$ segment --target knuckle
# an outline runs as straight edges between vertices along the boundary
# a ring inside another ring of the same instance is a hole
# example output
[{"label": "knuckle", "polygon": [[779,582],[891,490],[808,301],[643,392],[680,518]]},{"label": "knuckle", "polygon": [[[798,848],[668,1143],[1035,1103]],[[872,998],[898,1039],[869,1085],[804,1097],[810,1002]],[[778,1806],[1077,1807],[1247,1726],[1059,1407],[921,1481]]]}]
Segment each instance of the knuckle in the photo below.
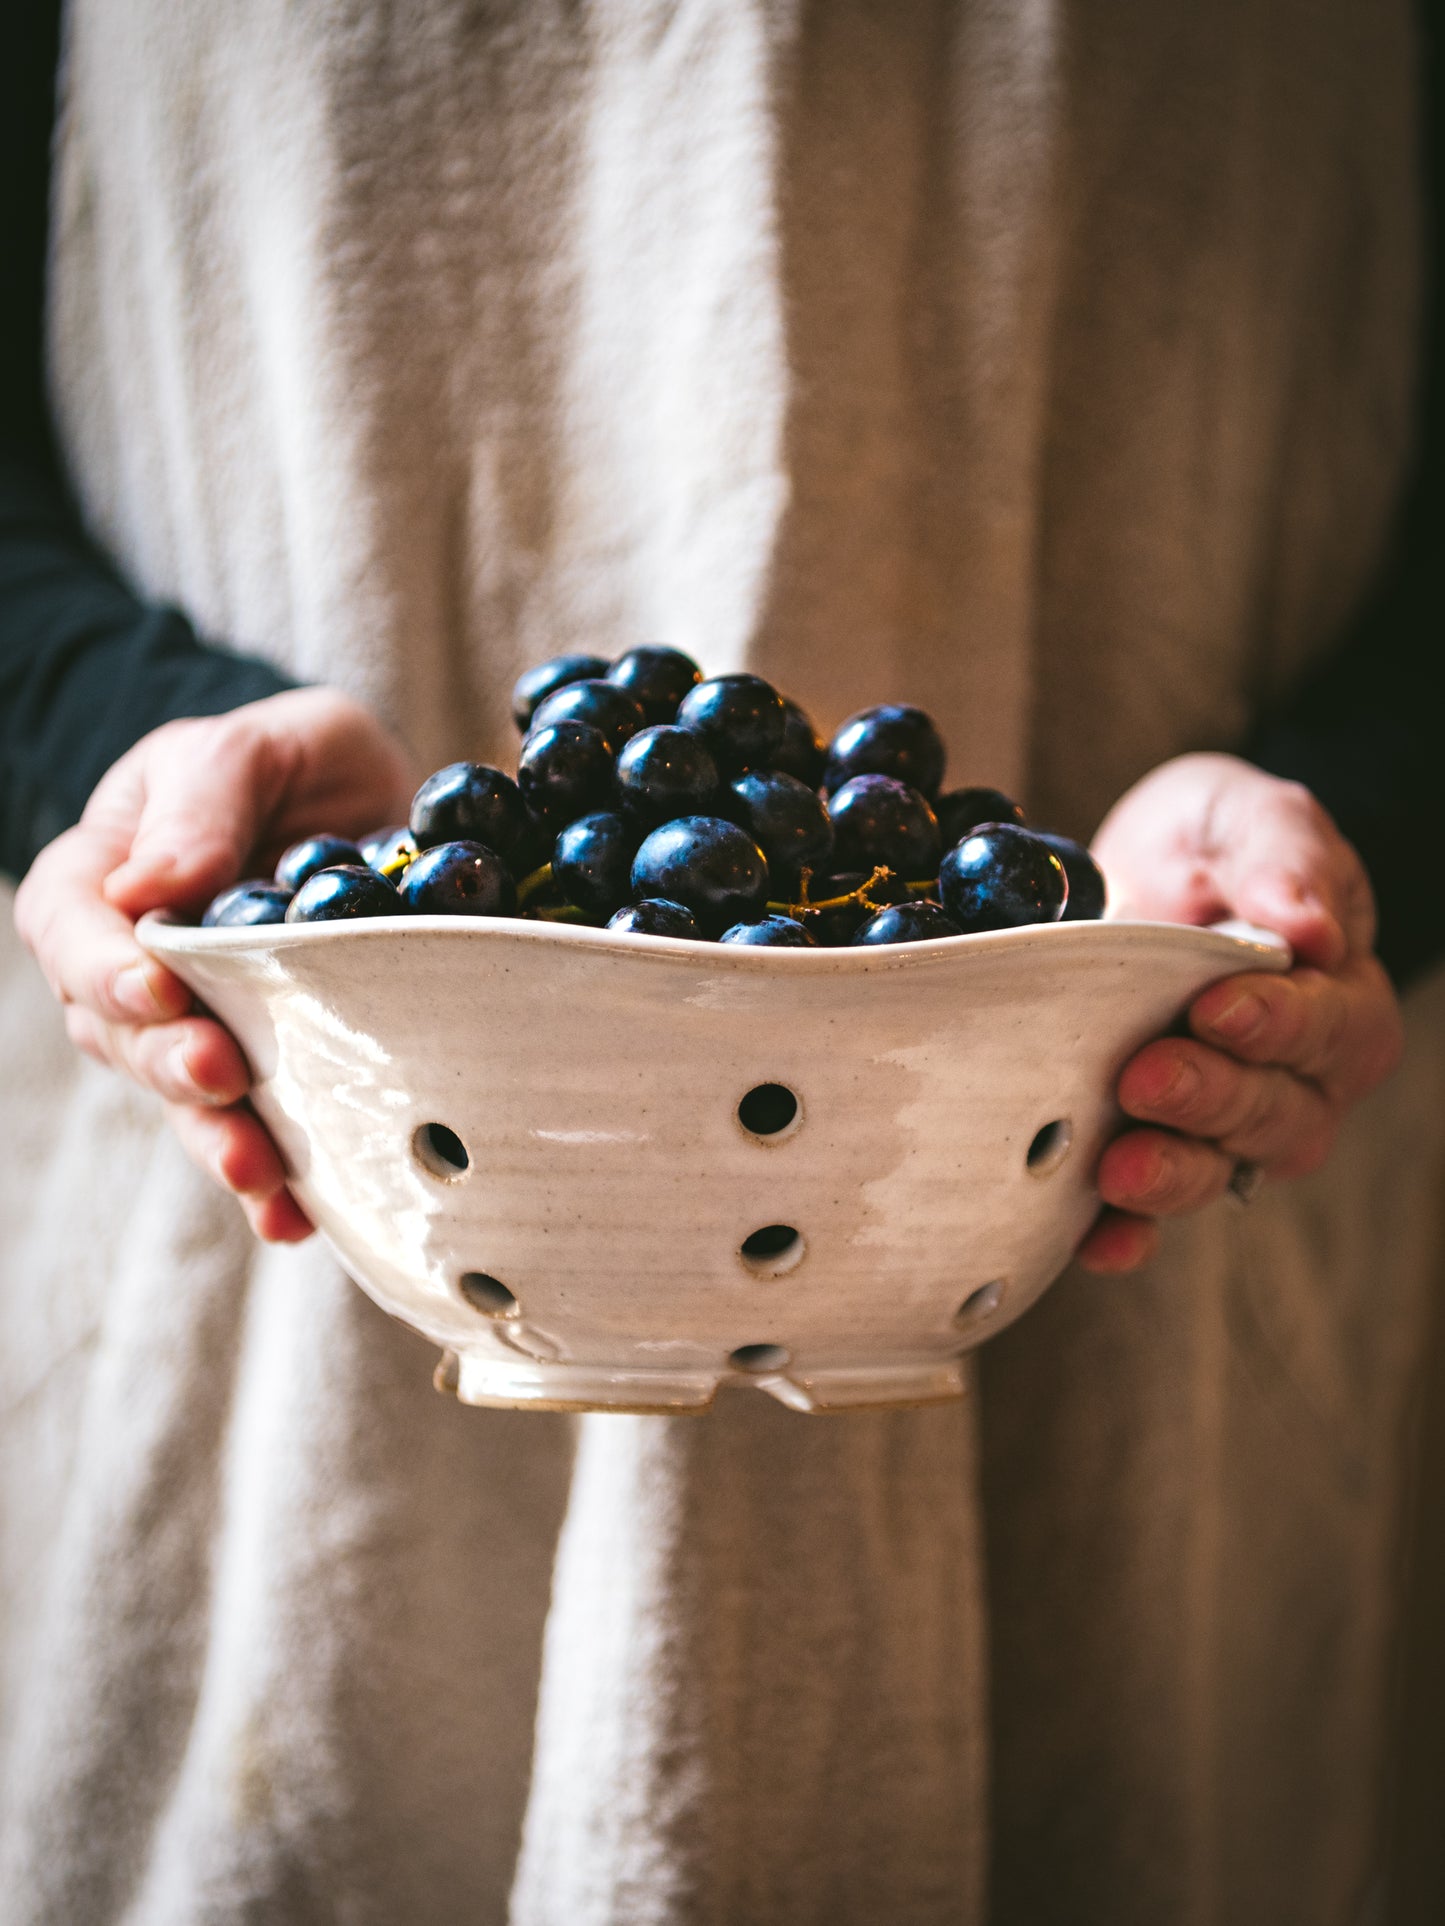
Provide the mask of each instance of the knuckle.
[{"label": "knuckle", "polygon": [[190,1159],[209,1177],[223,1188],[234,1190],[228,1171],[229,1159],[226,1139],[220,1119],[178,1098],[167,1099],[166,1109],[172,1128]]},{"label": "knuckle", "polygon": [[1214,1147],[1198,1141],[1177,1144],[1169,1161],[1168,1182],[1148,1197],[1148,1208],[1164,1215],[1179,1215],[1199,1208],[1221,1190],[1229,1172],[1229,1161]]},{"label": "knuckle", "polygon": [[66,1005],[64,1016],[67,1035],[73,1046],[94,1061],[108,1067],[114,1067],[113,1043],[109,1033],[90,1011],[78,1005]]},{"label": "knuckle", "polygon": [[125,1024],[134,1022],[134,1016],[127,1010],[120,993],[122,972],[127,966],[127,959],[118,959],[102,967],[97,973],[93,982],[90,999],[95,1007],[109,1020]]},{"label": "knuckle", "polygon": [[1284,1065],[1307,1074],[1329,1055],[1328,1030],[1348,1014],[1338,983],[1313,968],[1299,965],[1286,976],[1276,979],[1266,993],[1271,1017],[1255,1059],[1262,1064]]},{"label": "knuckle", "polygon": [[1237,1140],[1242,1152],[1278,1132],[1287,1108],[1285,1087],[1281,1079],[1274,1075],[1262,1074],[1251,1077],[1240,1116],[1230,1137]]},{"label": "knuckle", "polygon": [[1195,1207],[1200,1207],[1214,1200],[1223,1194],[1232,1175],[1234,1160],[1226,1156],[1214,1146],[1210,1146],[1207,1157],[1200,1157],[1195,1174]]},{"label": "knuckle", "polygon": [[36,947],[35,937],[36,923],[35,899],[38,887],[37,872],[44,858],[42,851],[17,887],[13,910],[14,925],[23,943],[33,952]]},{"label": "knuckle", "polygon": [[1240,1110],[1243,1099],[1238,1085],[1246,1079],[1252,1080],[1256,1073],[1242,1069],[1238,1064],[1215,1065],[1205,1074],[1194,1101],[1182,1115],[1183,1126],[1204,1138],[1217,1137],[1231,1128]]},{"label": "knuckle", "polygon": [[1325,982],[1315,991],[1313,1048],[1310,1053],[1313,1067],[1320,1073],[1327,1073],[1347,1052],[1353,1015],[1349,1001],[1336,984]]},{"label": "knuckle", "polygon": [[1321,988],[1326,980],[1322,972],[1311,965],[1298,964],[1286,975],[1275,979],[1270,991],[1281,1039],[1286,1047],[1298,1047],[1309,1033]]},{"label": "knuckle", "polygon": [[1397,1005],[1392,1001],[1373,1014],[1355,1048],[1355,1081],[1362,1096],[1386,1080],[1399,1066],[1404,1054],[1405,1040],[1404,1024]]},{"label": "knuckle", "polygon": [[1319,1079],[1338,1100],[1354,1102],[1369,1094],[1395,1072],[1403,1058],[1405,1043],[1403,1018],[1393,992],[1386,988],[1383,994],[1371,994],[1363,1011],[1357,1003],[1347,1014],[1349,1020],[1343,1028],[1334,1051],[1320,1066]]},{"label": "knuckle", "polygon": [[42,854],[21,884],[15,900],[14,917],[16,929],[23,943],[38,963],[55,993],[60,994],[55,974],[53,934],[55,915],[53,897],[46,887],[47,876],[36,873],[44,859]]},{"label": "knuckle", "polygon": [[1269,1174],[1283,1178],[1299,1178],[1314,1174],[1326,1164],[1333,1150],[1336,1132],[1331,1124],[1313,1129],[1308,1135],[1292,1146],[1286,1155],[1271,1164]]},{"label": "knuckle", "polygon": [[1391,1018],[1385,1027],[1372,1062],[1372,1071],[1374,1082],[1382,1082],[1399,1068],[1403,1060],[1405,1049],[1405,1035],[1403,1022],[1397,1010],[1392,1009]]},{"label": "knuckle", "polygon": [[125,1047],[128,1067],[136,1080],[164,1095],[186,1100],[188,1093],[183,1080],[174,1074],[172,1056],[175,1046],[174,1038],[168,1026],[164,1029],[146,1029],[127,1033]]},{"label": "knuckle", "polygon": [[1230,1045],[1231,1052],[1246,1062],[1256,1065],[1271,1063],[1296,1051],[1307,1021],[1306,1006],[1308,987],[1303,971],[1295,970],[1291,975],[1259,981],[1253,992],[1263,1007],[1263,1019],[1256,1031],[1241,1041]]},{"label": "knuckle", "polygon": [[207,734],[215,731],[225,718],[199,718],[191,717],[170,720],[157,726],[145,739],[147,749],[162,752],[191,747],[198,739],[203,740]]},{"label": "knuckle", "polygon": [[1328,811],[1309,787],[1293,779],[1281,779],[1280,799],[1302,828],[1320,842],[1331,844],[1342,841],[1337,826]]}]

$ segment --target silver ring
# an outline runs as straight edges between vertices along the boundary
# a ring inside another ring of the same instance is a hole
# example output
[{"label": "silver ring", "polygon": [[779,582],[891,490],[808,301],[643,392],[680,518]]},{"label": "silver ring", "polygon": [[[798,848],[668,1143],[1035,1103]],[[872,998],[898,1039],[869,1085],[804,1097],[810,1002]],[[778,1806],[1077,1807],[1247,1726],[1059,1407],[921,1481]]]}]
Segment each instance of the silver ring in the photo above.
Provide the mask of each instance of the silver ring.
[{"label": "silver ring", "polygon": [[1241,1158],[1236,1160],[1227,1188],[1230,1194],[1243,1206],[1253,1202],[1264,1182],[1264,1173],[1260,1165],[1253,1160]]}]

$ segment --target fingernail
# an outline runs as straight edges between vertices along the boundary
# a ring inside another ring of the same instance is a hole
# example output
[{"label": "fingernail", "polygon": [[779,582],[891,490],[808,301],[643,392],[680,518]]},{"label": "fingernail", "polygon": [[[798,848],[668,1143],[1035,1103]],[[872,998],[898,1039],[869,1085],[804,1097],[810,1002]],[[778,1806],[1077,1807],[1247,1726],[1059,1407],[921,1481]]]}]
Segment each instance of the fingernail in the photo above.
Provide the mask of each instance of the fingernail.
[{"label": "fingernail", "polygon": [[1166,1075],[1155,1079],[1155,1086],[1147,1101],[1156,1109],[1181,1109],[1198,1093],[1202,1081],[1198,1067],[1187,1057],[1180,1056],[1175,1058]]},{"label": "fingernail", "polygon": [[159,1002],[152,989],[144,964],[133,964],[120,969],[113,981],[113,995],[116,1002],[127,1014],[144,1019],[155,1018],[160,1012]]},{"label": "fingernail", "polygon": [[1154,1148],[1131,1184],[1117,1196],[1110,1198],[1117,1208],[1128,1209],[1146,1205],[1149,1201],[1168,1189],[1173,1178],[1173,1159],[1166,1148]]},{"label": "fingernail", "polygon": [[1152,1167],[1138,1195],[1145,1200],[1155,1198],[1170,1187],[1174,1177],[1174,1159],[1168,1151],[1161,1151],[1156,1154]]},{"label": "fingernail", "polygon": [[1231,1043],[1243,1043],[1255,1036],[1263,1027],[1268,1015],[1267,1005],[1257,993],[1246,992],[1233,1000],[1209,1020],[1207,1028]]}]

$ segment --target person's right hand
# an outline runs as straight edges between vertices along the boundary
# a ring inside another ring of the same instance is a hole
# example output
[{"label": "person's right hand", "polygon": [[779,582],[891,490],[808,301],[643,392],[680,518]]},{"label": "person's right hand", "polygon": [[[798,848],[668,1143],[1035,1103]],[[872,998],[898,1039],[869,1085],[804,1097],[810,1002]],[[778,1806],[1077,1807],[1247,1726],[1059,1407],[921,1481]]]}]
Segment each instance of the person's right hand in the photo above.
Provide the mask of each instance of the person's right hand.
[{"label": "person's right hand", "polygon": [[313,1228],[287,1189],[280,1153],[244,1099],[252,1079],[238,1044],[217,1021],[196,1013],[187,986],[136,943],[132,924],[147,910],[197,911],[219,890],[246,874],[265,873],[284,846],[314,832],[356,835],[405,819],[415,784],[403,749],[368,709],[332,688],[305,688],[268,697],[221,716],[170,722],[143,738],[99,781],[78,824],[41,851],[18,890],[15,923],[65,1010],[68,1033],[77,1047],[160,1094],[179,1138],[196,1163],[238,1196],[258,1237],[297,1242]]}]

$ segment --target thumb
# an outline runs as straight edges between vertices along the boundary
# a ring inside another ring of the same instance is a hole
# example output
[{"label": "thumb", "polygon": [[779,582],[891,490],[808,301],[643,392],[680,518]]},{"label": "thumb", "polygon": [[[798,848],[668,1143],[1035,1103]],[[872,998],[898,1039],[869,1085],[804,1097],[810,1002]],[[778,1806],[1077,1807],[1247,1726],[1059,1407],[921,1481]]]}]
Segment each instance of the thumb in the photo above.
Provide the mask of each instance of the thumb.
[{"label": "thumb", "polygon": [[160,733],[151,746],[146,768],[144,801],[127,857],[108,877],[103,891],[109,903],[134,919],[150,909],[192,907],[239,877],[284,784],[274,743],[263,732],[226,722],[183,724],[174,737]]},{"label": "thumb", "polygon": [[1273,794],[1254,795],[1246,820],[1224,841],[1217,868],[1218,887],[1232,915],[1275,931],[1289,942],[1298,960],[1328,971],[1338,969],[1350,953],[1358,909],[1350,869],[1350,851],[1322,808],[1304,791],[1280,783]]}]

